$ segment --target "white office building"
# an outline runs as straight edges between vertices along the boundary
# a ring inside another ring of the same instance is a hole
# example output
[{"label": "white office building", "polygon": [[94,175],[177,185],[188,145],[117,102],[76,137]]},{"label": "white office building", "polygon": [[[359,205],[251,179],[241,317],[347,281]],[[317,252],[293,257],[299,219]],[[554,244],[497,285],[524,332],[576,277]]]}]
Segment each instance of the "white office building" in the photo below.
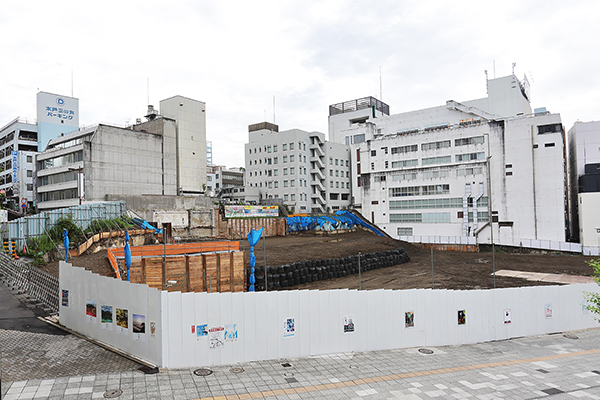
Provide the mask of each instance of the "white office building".
[{"label": "white office building", "polygon": [[325,134],[317,132],[308,132],[298,129],[279,132],[277,125],[264,122],[249,126],[249,142],[245,146],[246,186],[259,189],[259,199],[281,199],[291,212],[300,213],[325,213],[347,208],[351,203],[350,146],[325,141]]},{"label": "white office building", "polygon": [[532,114],[529,102],[528,84],[512,75],[488,81],[488,97],[464,102],[449,101],[443,106],[391,115],[387,105],[372,98],[365,98],[330,106],[330,138],[352,145],[353,204],[362,214],[394,237],[417,241],[424,237],[437,237],[440,242],[466,242],[460,238],[471,238],[468,242],[501,244],[519,246],[524,239],[566,242],[566,187],[564,149],[564,133],[559,115],[541,111]]}]

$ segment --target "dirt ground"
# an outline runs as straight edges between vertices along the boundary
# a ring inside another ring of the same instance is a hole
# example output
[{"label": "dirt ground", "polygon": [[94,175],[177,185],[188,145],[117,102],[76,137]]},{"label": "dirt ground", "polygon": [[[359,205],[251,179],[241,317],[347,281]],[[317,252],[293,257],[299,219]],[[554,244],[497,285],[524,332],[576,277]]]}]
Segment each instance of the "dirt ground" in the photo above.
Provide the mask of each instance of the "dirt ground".
[{"label": "dirt ground", "polygon": [[[410,262],[399,265],[365,272],[361,274],[361,289],[397,289],[432,288],[432,263],[431,250],[412,244],[388,238],[379,237],[368,231],[359,231],[334,235],[320,235],[309,233],[279,237],[268,237],[265,242],[261,240],[255,248],[256,265],[264,265],[264,253],[266,253],[267,265],[274,266],[303,260],[329,259],[393,249],[400,247],[404,248],[410,257]],[[471,253],[447,251],[433,251],[433,282],[436,289],[479,289],[494,288],[492,252]],[[591,276],[594,270],[586,263],[592,258],[579,255],[551,254],[513,254],[496,247],[495,258],[495,267],[497,271],[503,269],[536,272]],[[106,256],[106,250],[98,253],[71,258],[73,265],[79,266],[108,277],[114,274]],[[323,289],[346,288],[356,289],[359,285],[358,274],[340,278],[309,283],[285,289]],[[496,287],[508,287],[546,285],[551,283],[529,281],[520,279],[496,276]],[[58,277],[58,262],[47,264],[43,269]],[[248,242],[242,241],[242,249],[249,251]]]}]

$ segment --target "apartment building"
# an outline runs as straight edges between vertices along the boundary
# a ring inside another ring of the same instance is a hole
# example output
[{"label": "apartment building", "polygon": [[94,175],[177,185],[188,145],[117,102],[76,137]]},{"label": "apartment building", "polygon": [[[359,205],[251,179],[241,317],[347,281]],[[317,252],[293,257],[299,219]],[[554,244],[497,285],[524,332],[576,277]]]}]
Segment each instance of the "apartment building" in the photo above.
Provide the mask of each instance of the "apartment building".
[{"label": "apartment building", "polygon": [[246,187],[259,189],[259,199],[281,199],[290,211],[297,213],[320,213],[331,212],[348,207],[351,203],[350,152],[349,146],[325,141],[325,134],[317,132],[307,132],[299,129],[295,129],[279,132],[279,126],[266,122],[249,125],[249,142],[245,146]]}]

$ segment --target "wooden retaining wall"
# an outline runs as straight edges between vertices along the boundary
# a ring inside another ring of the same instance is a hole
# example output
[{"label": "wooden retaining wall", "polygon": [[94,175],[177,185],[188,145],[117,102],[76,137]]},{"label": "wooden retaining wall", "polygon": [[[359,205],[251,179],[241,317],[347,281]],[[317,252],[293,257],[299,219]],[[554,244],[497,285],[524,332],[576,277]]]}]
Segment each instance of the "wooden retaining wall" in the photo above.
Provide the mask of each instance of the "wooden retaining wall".
[{"label": "wooden retaining wall", "polygon": [[479,252],[479,248],[478,245],[473,245],[451,244],[444,244],[416,243],[412,244],[418,245],[422,248],[426,249],[430,249],[432,246],[434,250],[450,251],[465,252]]},{"label": "wooden retaining wall", "polygon": [[[171,256],[166,258],[166,281],[176,281],[177,283],[167,287],[167,291],[196,292],[244,292],[244,252],[236,252],[191,255]],[[146,284],[151,287],[163,290],[163,257],[133,258],[130,269],[130,282]]]},{"label": "wooden retaining wall", "polygon": [[[177,281],[177,283],[167,288],[168,291],[197,292],[234,292],[243,291],[245,282],[244,271],[245,252],[239,251],[240,241],[214,241],[206,242],[141,246],[134,246],[130,247],[132,258],[130,270],[130,281],[134,283],[144,283],[154,288],[163,289],[163,268],[166,260],[166,281]],[[124,247],[108,249],[108,258],[119,279],[126,276],[126,272],[119,274],[119,259],[124,266]]]},{"label": "wooden retaining wall", "polygon": [[264,227],[263,234],[268,237],[279,236],[286,236],[287,230],[287,226],[284,218],[232,218],[224,220],[217,218],[217,236],[232,239],[246,239],[251,228],[257,230]]}]

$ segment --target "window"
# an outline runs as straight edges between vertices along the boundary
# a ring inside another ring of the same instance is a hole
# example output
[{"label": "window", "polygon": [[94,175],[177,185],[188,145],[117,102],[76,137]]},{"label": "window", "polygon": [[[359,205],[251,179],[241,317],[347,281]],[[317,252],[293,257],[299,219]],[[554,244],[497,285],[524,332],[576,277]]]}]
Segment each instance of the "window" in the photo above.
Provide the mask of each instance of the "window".
[{"label": "window", "polygon": [[273,170],[273,174],[274,176],[278,176],[278,169],[274,169],[276,170]]},{"label": "window", "polygon": [[288,181],[286,180],[283,181],[283,187],[285,187],[283,188],[288,187]]},{"label": "window", "polygon": [[371,156],[376,156],[376,150],[371,150]]},{"label": "window", "polygon": [[28,163],[32,163],[32,156],[30,155],[28,155],[26,160],[27,160]]},{"label": "window", "polygon": [[268,184],[268,188],[272,188],[272,182],[269,182]]},{"label": "window", "polygon": [[389,197],[396,197],[428,195],[434,195],[449,194],[449,184],[440,184],[437,185],[413,186],[409,187],[389,188]]},{"label": "window", "polygon": [[347,201],[349,198],[349,194],[343,194],[342,193],[341,198],[343,201]]},{"label": "window", "polygon": [[333,188],[333,181],[330,181],[330,188]]},{"label": "window", "polygon": [[330,170],[329,173],[330,176],[333,177],[333,170]]},{"label": "window", "polygon": [[349,178],[349,171],[346,171],[346,178]]},{"label": "window", "polygon": [[460,154],[456,155],[455,158],[456,162],[479,160],[485,159],[485,153],[483,152],[477,152],[479,153],[474,153]]},{"label": "window", "polygon": [[475,137],[463,138],[455,139],[455,146],[460,146],[476,144],[480,144],[484,143],[484,136],[477,136]]},{"label": "window", "polygon": [[388,153],[388,148],[386,147],[382,147],[381,149],[384,153],[385,154],[387,155]]},{"label": "window", "polygon": [[347,159],[345,162],[346,167],[349,167],[349,162]]},{"label": "window", "polygon": [[557,132],[562,132],[562,124],[559,123],[557,124],[542,125],[538,126],[538,134],[552,133]]},{"label": "window", "polygon": [[274,164],[278,164],[278,157],[274,157],[273,162]]},{"label": "window", "polygon": [[545,143],[545,147],[554,147],[555,145],[555,143]]},{"label": "window", "polygon": [[290,180],[290,185],[291,187],[295,187],[295,180]]},{"label": "window", "polygon": [[274,188],[278,188],[278,181],[274,181]]},{"label": "window", "polygon": [[268,170],[268,172],[267,176],[272,176],[272,170]]},{"label": "window", "polygon": [[336,188],[339,188],[339,182],[336,182]]},{"label": "window", "polygon": [[385,164],[385,169],[388,169],[389,167],[389,163],[386,159]]},{"label": "window", "polygon": [[338,165],[338,161],[340,160],[336,159],[335,160],[335,165],[337,166]]},{"label": "window", "polygon": [[336,170],[335,172],[335,176],[338,177],[339,177],[339,170]]},{"label": "window", "polygon": [[31,170],[27,170],[27,177],[32,177],[33,173],[33,171]]},{"label": "window", "polygon": [[295,201],[295,194],[291,194],[291,199],[289,200],[294,201]]},{"label": "window", "polygon": [[273,146],[273,152],[277,152],[278,150],[278,145],[276,144],[274,145]]},{"label": "window", "polygon": [[287,163],[287,155],[284,155],[283,158],[283,163]]},{"label": "window", "polygon": [[283,144],[282,147],[283,151],[287,151],[287,144]]},{"label": "window", "polygon": [[375,168],[375,166],[373,162],[371,164],[371,170],[374,170]]},{"label": "window", "polygon": [[394,161],[392,161],[392,168],[400,168],[413,167],[418,166],[418,162],[417,158],[412,160]]},{"label": "window", "polygon": [[290,169],[290,175],[295,174],[295,169],[296,168],[292,167]]},{"label": "window", "polygon": [[446,141],[442,141],[426,143],[421,144],[421,150],[423,151],[441,149],[446,148],[450,148],[451,146],[451,141],[449,140],[444,140]]},{"label": "window", "polygon": [[390,214],[390,222],[406,222],[429,223],[451,223],[451,216],[449,212],[444,213],[419,213],[397,214]]},{"label": "window", "polygon": [[284,194],[284,201],[288,201],[289,197],[288,198],[288,194]]},{"label": "window", "polygon": [[33,184],[29,183],[27,184],[26,185],[26,190],[29,191],[33,191]]},{"label": "window", "polygon": [[289,144],[289,148],[290,150],[294,150],[294,143],[292,142],[290,143]]},{"label": "window", "polygon": [[328,199],[333,200],[338,200],[339,198],[339,194],[335,193],[330,193],[330,198]]},{"label": "window", "polygon": [[288,170],[287,168],[283,168],[283,174],[284,176],[288,175]]},{"label": "window", "polygon": [[418,151],[418,145],[414,144],[416,145],[410,145],[398,147],[392,147],[391,150],[391,154],[401,154]]},{"label": "window", "polygon": [[272,164],[272,159],[270,158],[267,159],[267,164],[270,165]]},{"label": "window", "polygon": [[294,162],[294,155],[290,155],[290,162]]},{"label": "window", "polygon": [[483,168],[481,167],[473,167],[471,168],[461,168],[457,169],[457,176],[477,175],[479,175],[483,174]]},{"label": "window", "polygon": [[428,165],[439,164],[446,163],[450,163],[451,161],[451,156],[441,156],[439,157],[423,158],[422,160],[422,164],[423,166]]},{"label": "window", "polygon": [[329,160],[329,164],[332,165],[333,165],[333,158],[330,157]]},{"label": "window", "polygon": [[397,235],[400,236],[413,236],[413,228],[411,227],[398,227],[397,230]]},{"label": "window", "polygon": [[270,153],[271,153],[272,149],[272,147],[270,146],[267,147],[267,152]]}]

